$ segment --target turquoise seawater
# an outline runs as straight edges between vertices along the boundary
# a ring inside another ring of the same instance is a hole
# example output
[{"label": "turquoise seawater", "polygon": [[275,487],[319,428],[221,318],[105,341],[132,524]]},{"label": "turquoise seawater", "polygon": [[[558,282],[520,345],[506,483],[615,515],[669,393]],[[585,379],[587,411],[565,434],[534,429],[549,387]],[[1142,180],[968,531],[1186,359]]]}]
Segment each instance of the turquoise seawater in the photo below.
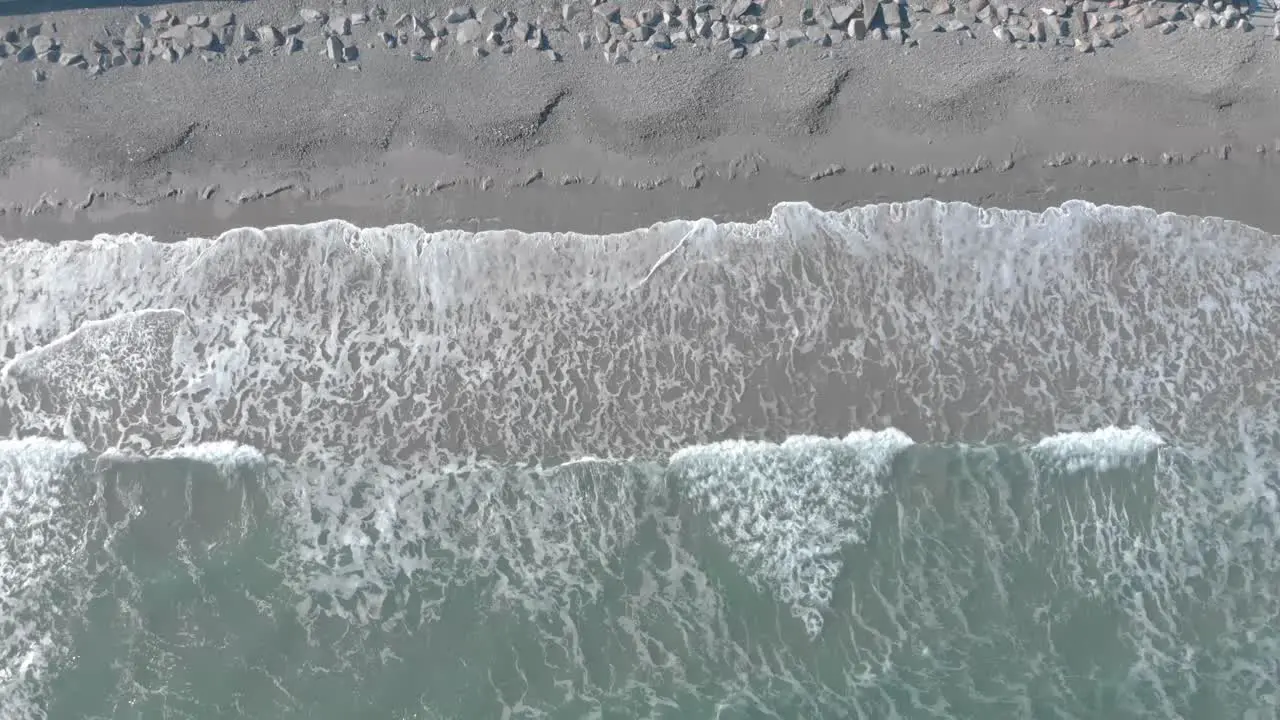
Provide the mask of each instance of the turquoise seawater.
[{"label": "turquoise seawater", "polygon": [[1280,700],[1279,412],[1280,248],[1274,237],[1234,223],[1075,203],[1037,215],[926,202],[827,213],[785,204],[760,224],[668,223],[619,236],[430,233],[410,226],[363,230],[341,223],[253,230],[165,245],[134,235],[55,245],[0,240],[0,616],[0,717],[4,720],[271,718],[968,719],[1276,718]]}]

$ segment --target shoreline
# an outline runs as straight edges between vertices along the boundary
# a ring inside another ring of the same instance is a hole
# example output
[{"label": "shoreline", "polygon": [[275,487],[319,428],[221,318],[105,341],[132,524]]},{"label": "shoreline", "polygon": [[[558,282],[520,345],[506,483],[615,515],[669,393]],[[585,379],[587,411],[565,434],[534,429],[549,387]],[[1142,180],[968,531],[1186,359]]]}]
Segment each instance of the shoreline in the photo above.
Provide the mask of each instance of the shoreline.
[{"label": "shoreline", "polygon": [[[1280,46],[1262,15],[1252,32],[1196,27],[1196,13],[1225,14],[1210,7],[1116,2],[1017,3],[984,19],[964,5],[861,5],[902,10],[914,44],[850,39],[835,44],[762,37],[745,44],[762,51],[740,59],[701,39],[654,54],[664,62],[605,63],[595,52],[564,50],[555,62],[524,45],[478,57],[483,40],[460,40],[460,27],[481,17],[521,18],[553,48],[575,39],[575,22],[590,30],[601,6],[571,2],[570,22],[517,1],[491,11],[442,8],[417,9],[440,43],[430,62],[411,59],[409,45],[376,45],[410,9],[341,7],[369,21],[350,28],[312,21],[287,0],[261,0],[252,4],[212,2],[149,6],[144,16],[187,18],[179,39],[153,40],[153,47],[172,47],[218,16],[236,15],[235,27],[363,43],[358,66],[274,44],[240,62],[233,48],[264,47],[237,34],[208,63],[191,57],[88,71],[36,58],[0,68],[0,238],[87,239],[98,233],[138,232],[164,239],[217,235],[230,228],[341,219],[365,226],[411,222],[427,228],[618,232],[673,219],[757,220],[779,202],[804,201],[822,209],[926,198],[1038,211],[1071,199],[1230,219],[1280,233],[1280,129]],[[130,42],[139,36],[135,9],[113,8],[0,18],[0,30],[38,26],[64,48],[90,47],[98,35]],[[1082,54],[1068,36],[1036,43],[1005,42],[995,30],[1046,18],[1134,26],[1110,46]],[[809,27],[800,2],[773,0],[753,5],[779,31]],[[660,29],[668,18],[628,8],[606,24],[610,33],[631,32],[637,18]],[[1142,12],[1189,16],[1173,34],[1138,21]],[[961,21],[975,32],[930,31],[932,20]],[[47,79],[34,83],[25,70],[47,66]],[[732,12],[698,4],[699,15]]]}]

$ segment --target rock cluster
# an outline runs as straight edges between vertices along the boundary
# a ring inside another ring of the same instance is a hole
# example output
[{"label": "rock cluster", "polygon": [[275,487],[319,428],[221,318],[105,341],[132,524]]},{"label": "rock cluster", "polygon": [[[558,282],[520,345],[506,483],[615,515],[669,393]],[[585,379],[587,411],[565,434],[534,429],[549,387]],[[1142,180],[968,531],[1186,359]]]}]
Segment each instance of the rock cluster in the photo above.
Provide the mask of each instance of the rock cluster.
[{"label": "rock cluster", "polygon": [[[181,17],[166,10],[138,15],[126,29],[89,42],[88,46],[64,50],[53,22],[2,30],[0,58],[77,68],[95,74],[117,67],[162,62],[176,63],[194,54],[210,62],[227,58],[243,63],[260,54],[280,55],[312,50],[336,66],[357,64],[361,47],[406,51],[410,58],[423,61],[453,46],[477,57],[522,50],[536,52],[553,62],[562,59],[561,51],[597,51],[610,65],[659,58],[681,48],[724,53],[735,59],[802,46],[827,47],[872,38],[912,46],[935,33],[959,35],[962,41],[979,39],[978,26],[986,26],[993,41],[1024,48],[1042,44],[1066,45],[1086,54],[1104,48],[1133,31],[1169,34],[1181,28],[1253,30],[1248,5],[1233,4],[1239,0],[1205,0],[1173,4],[1151,0],[1043,0],[1028,7],[1001,3],[996,0],[856,0],[815,7],[773,0],[656,0],[651,4],[627,3],[626,8],[612,0],[582,0],[530,17],[460,4],[440,12],[402,13],[393,20],[379,7],[365,13],[303,8],[296,17],[273,24],[243,23],[230,11]],[[39,81],[47,76],[42,66],[32,72]],[[1271,32],[1280,41],[1279,15]]]}]

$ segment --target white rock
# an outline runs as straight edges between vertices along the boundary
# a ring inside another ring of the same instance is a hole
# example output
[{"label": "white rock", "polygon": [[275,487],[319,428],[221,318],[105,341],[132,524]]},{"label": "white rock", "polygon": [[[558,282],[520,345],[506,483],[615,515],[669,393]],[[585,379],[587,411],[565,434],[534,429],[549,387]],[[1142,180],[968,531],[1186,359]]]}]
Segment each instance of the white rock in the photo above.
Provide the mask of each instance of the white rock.
[{"label": "white rock", "polygon": [[317,24],[323,24],[329,19],[325,12],[309,8],[302,8],[299,12],[303,20],[308,23]]},{"label": "white rock", "polygon": [[469,43],[480,39],[483,33],[483,28],[480,22],[472,17],[461,22],[455,31],[456,38],[459,43]]}]

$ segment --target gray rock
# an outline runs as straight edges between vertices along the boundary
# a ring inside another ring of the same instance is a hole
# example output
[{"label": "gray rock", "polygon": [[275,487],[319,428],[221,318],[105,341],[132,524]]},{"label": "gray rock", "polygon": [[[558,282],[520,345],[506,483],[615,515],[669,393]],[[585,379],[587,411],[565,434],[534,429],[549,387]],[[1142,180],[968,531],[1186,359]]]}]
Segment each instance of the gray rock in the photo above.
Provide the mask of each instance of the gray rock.
[{"label": "gray rock", "polygon": [[60,57],[59,62],[62,66],[67,67],[74,65],[84,64],[87,68],[87,63],[83,55],[79,53],[70,53]]},{"label": "gray rock", "polygon": [[1161,25],[1160,32],[1165,35],[1171,34],[1176,31],[1178,27],[1176,23],[1169,22]]},{"label": "gray rock", "polygon": [[208,29],[198,27],[192,30],[191,37],[192,44],[195,48],[203,50],[210,50],[214,45],[214,35]]},{"label": "gray rock", "polygon": [[875,27],[883,21],[883,17],[879,0],[863,0],[863,16],[867,23],[868,27]]},{"label": "gray rock", "polygon": [[591,35],[585,32],[579,32],[577,35],[579,45],[581,49],[589,49],[591,42]]},{"label": "gray rock", "polygon": [[659,32],[652,35],[648,40],[649,46],[659,50],[669,50],[674,47],[669,36],[665,33]]},{"label": "gray rock", "polygon": [[387,48],[394,49],[397,44],[397,39],[395,35],[385,31],[380,33],[380,37]]},{"label": "gray rock", "polygon": [[447,11],[444,17],[446,22],[455,24],[463,22],[473,17],[472,8],[469,6],[458,6],[452,8]]},{"label": "gray rock", "polygon": [[291,36],[299,34],[305,27],[305,23],[293,23],[283,29],[284,34]]},{"label": "gray rock", "polygon": [[41,23],[39,23],[25,27],[25,35],[27,39],[32,39],[42,34],[43,28]]},{"label": "gray rock", "polygon": [[329,20],[328,16],[325,12],[309,8],[303,8],[298,12],[305,22],[311,24],[323,24]]},{"label": "gray rock", "polygon": [[867,24],[865,18],[855,18],[850,22],[849,31],[850,36],[856,40],[864,40],[867,34]]},{"label": "gray rock", "polygon": [[349,20],[352,27],[362,26],[369,22],[369,17],[366,13],[360,12],[353,13],[349,16]]},{"label": "gray rock", "polygon": [[962,32],[969,29],[968,25],[962,21],[957,19],[949,20],[942,26],[945,32]]},{"label": "gray rock", "polygon": [[822,46],[828,46],[830,43],[826,29],[818,25],[814,25],[808,27],[804,32],[809,41]]},{"label": "gray rock", "polygon": [[38,83],[45,81],[47,76],[44,70],[37,68],[32,71],[32,76],[34,81]]},{"label": "gray rock", "polygon": [[753,0],[735,0],[729,12],[729,17],[734,19],[741,18],[745,16],[758,14],[759,8]]},{"label": "gray rock", "polygon": [[782,46],[788,48],[793,47],[805,41],[807,37],[804,32],[798,29],[787,29],[780,32],[780,41]]},{"label": "gray rock", "polygon": [[342,56],[345,61],[352,62],[358,59],[359,53],[358,48],[354,45],[346,45],[342,51]]},{"label": "gray rock", "polygon": [[184,24],[177,24],[159,34],[160,38],[173,41],[183,41],[187,39],[191,28]]},{"label": "gray rock", "polygon": [[184,23],[190,27],[206,27],[209,22],[208,16],[196,14],[198,15],[192,15],[187,17]]},{"label": "gray rock", "polygon": [[483,28],[480,22],[472,17],[461,22],[455,30],[455,37],[459,43],[469,43],[479,40],[483,34]]},{"label": "gray rock", "polygon": [[729,57],[732,59],[741,59],[746,57],[747,51],[745,47],[739,46],[735,46],[730,50]]},{"label": "gray rock", "polygon": [[996,38],[1002,42],[1008,43],[1013,41],[1013,36],[1010,30],[1006,26],[1000,25],[993,28],[993,33]]},{"label": "gray rock", "polygon": [[286,36],[273,26],[267,25],[258,28],[257,33],[260,41],[274,47],[282,46]]},{"label": "gray rock", "polygon": [[226,27],[235,24],[236,20],[235,14],[229,11],[225,11],[214,14],[210,19],[209,26],[219,28]]},{"label": "gray rock", "polygon": [[1161,14],[1154,10],[1145,10],[1140,16],[1139,22],[1144,29],[1149,29],[1165,23],[1167,19]]},{"label": "gray rock", "polygon": [[837,28],[841,28],[846,27],[848,23],[853,17],[856,11],[854,7],[849,5],[840,5],[830,9],[831,16]]},{"label": "gray rock", "polygon": [[257,36],[254,30],[246,25],[239,25],[237,31],[240,41],[245,42],[253,42],[257,40]]},{"label": "gray rock", "polygon": [[350,34],[351,30],[351,25],[349,16],[344,15],[331,18],[327,26],[330,32],[342,36],[346,36]]},{"label": "gray rock", "polygon": [[616,23],[620,22],[620,9],[618,5],[612,2],[607,2],[593,7],[593,13],[604,20],[609,23]]},{"label": "gray rock", "polygon": [[331,35],[325,38],[325,53],[329,60],[339,62],[343,61],[343,46],[340,40],[335,36]]},{"label": "gray rock", "polygon": [[52,39],[43,35],[38,35],[31,39],[31,47],[34,51],[35,55],[39,56],[43,56],[51,52],[57,46]]}]

